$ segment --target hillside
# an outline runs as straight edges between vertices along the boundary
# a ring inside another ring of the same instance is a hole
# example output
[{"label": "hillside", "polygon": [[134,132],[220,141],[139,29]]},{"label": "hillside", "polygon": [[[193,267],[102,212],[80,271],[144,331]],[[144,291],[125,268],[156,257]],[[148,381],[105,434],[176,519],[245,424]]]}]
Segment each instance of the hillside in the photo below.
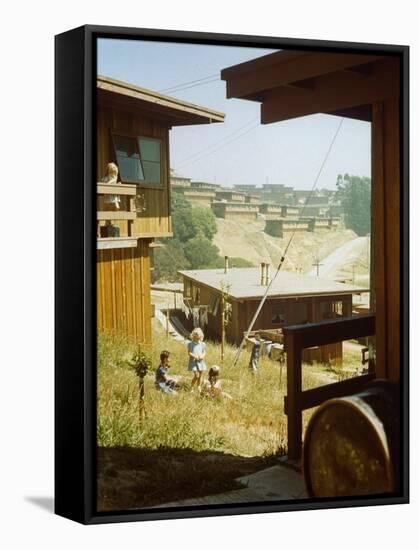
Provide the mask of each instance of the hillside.
[{"label": "hillside", "polygon": [[[261,262],[269,262],[272,266],[277,265],[290,237],[289,233],[282,239],[270,236],[263,231],[265,223],[264,221],[234,221],[217,218],[217,232],[212,242],[219,248],[221,256],[243,257],[257,265]],[[304,273],[310,271],[315,257],[322,259],[326,257],[343,244],[357,238],[357,235],[351,230],[340,229],[335,231],[306,232],[296,233],[287,254],[283,268],[290,271],[301,268]]]}]

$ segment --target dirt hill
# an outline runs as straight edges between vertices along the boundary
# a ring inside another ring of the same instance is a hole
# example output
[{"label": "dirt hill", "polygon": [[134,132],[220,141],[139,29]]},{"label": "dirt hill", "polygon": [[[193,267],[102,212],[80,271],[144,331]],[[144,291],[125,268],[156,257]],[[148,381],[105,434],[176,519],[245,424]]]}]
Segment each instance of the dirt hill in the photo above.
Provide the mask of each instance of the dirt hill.
[{"label": "dirt hill", "polygon": [[[240,257],[247,259],[256,265],[262,262],[269,262],[272,266],[277,265],[290,237],[290,233],[281,239],[269,235],[264,232],[265,221],[234,221],[217,218],[217,226],[218,230],[213,242],[219,248],[221,256]],[[324,230],[317,232],[306,232],[296,233],[287,254],[283,268],[290,271],[301,268],[304,273],[310,271],[315,257],[319,257],[321,260],[345,243],[354,239],[358,236],[351,230],[340,229],[332,231]]]}]

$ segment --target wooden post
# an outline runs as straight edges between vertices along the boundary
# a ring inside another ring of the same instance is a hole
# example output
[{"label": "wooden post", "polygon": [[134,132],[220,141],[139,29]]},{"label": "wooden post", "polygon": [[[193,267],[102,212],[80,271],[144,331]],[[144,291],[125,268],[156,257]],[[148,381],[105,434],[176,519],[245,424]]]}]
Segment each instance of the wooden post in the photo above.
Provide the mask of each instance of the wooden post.
[{"label": "wooden post", "polygon": [[288,402],[287,413],[288,453],[288,459],[297,459],[301,458],[302,444],[302,416],[301,401],[302,379],[302,350],[300,344],[298,335],[290,333],[287,336],[286,346],[287,352],[287,396]]},{"label": "wooden post", "polygon": [[145,397],[144,380],[144,376],[139,375],[139,420],[141,424],[145,419],[146,415],[145,408],[145,402],[144,395]]},{"label": "wooden post", "polygon": [[224,358],[225,336],[225,298],[224,291],[222,288],[221,297],[221,365],[225,364],[224,363]]},{"label": "wooden post", "polygon": [[169,311],[170,311],[169,307],[169,303],[167,304],[166,315],[166,336],[168,339],[169,335]]}]

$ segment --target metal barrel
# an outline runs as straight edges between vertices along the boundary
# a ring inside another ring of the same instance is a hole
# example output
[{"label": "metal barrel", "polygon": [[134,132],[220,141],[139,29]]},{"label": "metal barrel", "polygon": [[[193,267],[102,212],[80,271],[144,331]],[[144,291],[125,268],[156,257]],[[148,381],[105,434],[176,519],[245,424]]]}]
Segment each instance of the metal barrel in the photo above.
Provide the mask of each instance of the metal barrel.
[{"label": "metal barrel", "polygon": [[303,458],[303,469],[307,492],[310,497],[336,497],[380,494],[398,491],[399,484],[400,444],[400,414],[399,385],[385,380],[375,380],[367,385],[363,391],[353,395],[328,400],[317,409],[309,421],[304,439]]}]

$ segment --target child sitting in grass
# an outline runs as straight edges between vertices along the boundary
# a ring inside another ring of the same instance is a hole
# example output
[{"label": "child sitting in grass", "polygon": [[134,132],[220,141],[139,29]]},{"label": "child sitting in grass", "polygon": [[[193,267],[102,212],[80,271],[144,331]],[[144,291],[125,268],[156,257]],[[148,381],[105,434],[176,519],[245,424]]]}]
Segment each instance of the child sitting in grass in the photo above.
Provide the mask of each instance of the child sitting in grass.
[{"label": "child sitting in grass", "polygon": [[219,380],[220,366],[215,365],[210,368],[208,375],[208,379],[203,383],[201,391],[201,396],[206,397],[213,399],[219,398],[232,399],[232,397],[227,393],[222,391],[221,385],[221,381]]},{"label": "child sitting in grass", "polygon": [[167,394],[175,394],[176,380],[175,378],[168,376],[168,370],[170,367],[170,352],[166,351],[162,351],[160,355],[160,364],[156,371],[155,376],[155,384],[156,388],[162,391]]},{"label": "child sitting in grass", "polygon": [[204,361],[206,345],[203,341],[204,335],[200,328],[195,328],[191,333],[191,340],[188,344],[188,357],[189,355],[188,371],[193,371],[193,376],[191,386],[192,391],[195,385],[200,389],[202,374],[206,369],[206,366]]}]

